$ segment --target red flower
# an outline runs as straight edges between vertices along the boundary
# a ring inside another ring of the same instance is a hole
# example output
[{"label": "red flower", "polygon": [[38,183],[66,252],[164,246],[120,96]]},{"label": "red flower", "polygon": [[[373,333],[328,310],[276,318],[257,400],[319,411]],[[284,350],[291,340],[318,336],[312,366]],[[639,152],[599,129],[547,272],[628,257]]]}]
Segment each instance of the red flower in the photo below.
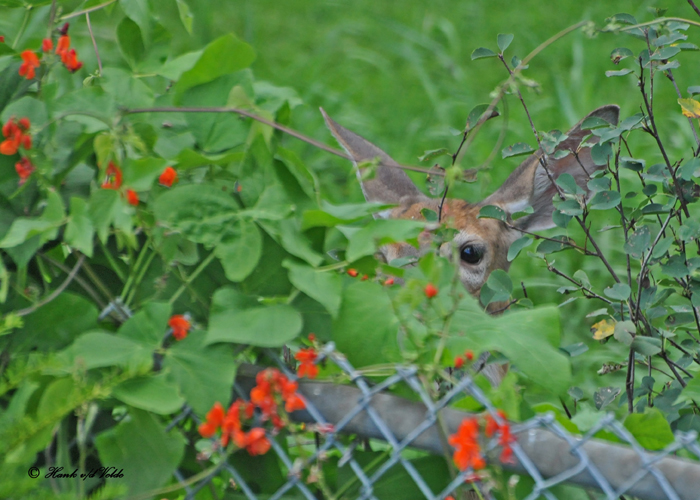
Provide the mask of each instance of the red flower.
[{"label": "red flower", "polygon": [[30,118],[24,117],[17,122],[19,127],[22,131],[26,131],[30,128],[31,124],[31,123],[29,119]]},{"label": "red flower", "polygon": [[159,183],[167,187],[171,187],[178,179],[177,173],[171,166],[167,166],[159,177]]},{"label": "red flower", "polygon": [[0,36],[0,43],[4,43],[5,41],[5,37],[1,35]]},{"label": "red flower", "polygon": [[302,348],[295,355],[295,359],[300,362],[297,372],[297,377],[302,377],[306,376],[312,379],[318,375],[318,368],[314,363],[318,355],[318,354],[314,348]]},{"label": "red flower", "polygon": [[130,205],[137,206],[139,202],[138,194],[134,191],[130,189],[128,189],[126,193],[127,199],[127,200]]},{"label": "red flower", "polygon": [[120,188],[122,184],[122,172],[120,168],[112,161],[110,161],[107,168],[106,173],[106,178],[101,187],[105,189],[113,189],[115,190]]},{"label": "red flower", "polygon": [[467,360],[471,361],[474,359],[474,355],[473,351],[469,350],[468,350],[466,351],[465,352],[465,356]]},{"label": "red flower", "polygon": [[246,433],[240,431],[234,434],[234,441],[239,448],[245,448],[251,456],[259,455],[263,455],[269,450],[271,445],[268,439],[266,438],[264,429],[257,427],[250,430],[250,432]]},{"label": "red flower", "polygon": [[23,185],[35,170],[34,166],[28,158],[21,158],[20,161],[15,164],[16,171],[20,178],[19,185]]},{"label": "red flower", "polygon": [[212,437],[220,426],[224,423],[224,411],[221,403],[217,402],[207,414],[206,417],[206,421],[200,425],[198,429],[201,436],[207,438]]},{"label": "red flower", "polygon": [[8,138],[0,144],[0,153],[4,155],[13,155],[18,151],[19,143],[13,139]]},{"label": "red flower", "polygon": [[0,153],[7,155],[14,155],[21,146],[28,150],[32,147],[31,135],[23,133],[29,129],[31,124],[28,118],[23,118],[18,121],[13,116],[2,126],[2,134],[7,139],[0,144]]},{"label": "red flower", "polygon": [[44,52],[48,52],[52,50],[53,48],[53,43],[51,39],[43,39],[42,44],[42,51]]},{"label": "red flower", "polygon": [[[511,444],[515,442],[515,438],[511,435],[510,425],[506,422],[499,424],[496,421],[491,415],[486,415],[486,427],[485,432],[488,437],[494,436],[497,431],[499,434],[498,445],[502,447],[502,452],[499,460],[504,463],[514,463],[513,452],[511,446]],[[498,410],[498,415],[505,421],[506,415],[502,410]]]},{"label": "red flower", "polygon": [[358,276],[358,271],[355,269],[351,268],[347,270],[347,274],[352,277],[354,277]]},{"label": "red flower", "polygon": [[[77,55],[75,49],[70,49],[70,37],[66,34],[63,34],[58,40],[55,53],[60,56],[62,62],[69,71],[74,72],[80,69],[83,65],[83,63],[77,60]],[[64,31],[67,33],[67,29]]]},{"label": "red flower", "polygon": [[388,278],[384,283],[385,286],[390,286],[394,284],[394,278]]},{"label": "red flower", "polygon": [[191,325],[190,321],[183,315],[172,315],[168,322],[168,326],[172,328],[172,333],[176,340],[180,340],[184,339],[187,335]]},{"label": "red flower", "polygon": [[485,462],[480,452],[480,447],[478,441],[478,422],[476,418],[463,420],[457,432],[449,437],[449,444],[455,448],[453,459],[455,464],[459,470],[464,470],[470,468],[477,470],[485,467]]},{"label": "red flower", "polygon": [[424,289],[424,293],[430,300],[438,294],[438,289],[431,283],[429,283]]},{"label": "red flower", "polygon": [[67,34],[63,34],[58,40],[55,53],[60,56],[64,53],[68,51],[70,46],[70,38]]},{"label": "red flower", "polygon": [[454,367],[457,369],[461,369],[464,365],[465,361],[463,357],[457,356],[454,361]]},{"label": "red flower", "polygon": [[19,69],[19,75],[24,77],[29,80],[34,79],[35,77],[35,69],[39,67],[40,63],[36,53],[30,50],[26,50],[21,53],[21,57],[24,62],[22,64]]},{"label": "red flower", "polygon": [[310,333],[308,336],[308,340],[311,342],[315,342],[316,338],[316,337],[314,333]]}]

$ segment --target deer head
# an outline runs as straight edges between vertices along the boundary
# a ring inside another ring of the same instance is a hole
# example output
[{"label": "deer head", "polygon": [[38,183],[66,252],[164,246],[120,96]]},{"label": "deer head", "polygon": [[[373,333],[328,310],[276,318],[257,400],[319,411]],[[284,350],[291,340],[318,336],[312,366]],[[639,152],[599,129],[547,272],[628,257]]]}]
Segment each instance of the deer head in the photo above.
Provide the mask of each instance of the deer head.
[{"label": "deer head", "polygon": [[[582,139],[590,133],[581,127],[586,118],[596,117],[617,125],[620,107],[608,104],[593,111],[566,133],[568,137],[558,145],[557,151],[569,151],[569,155],[546,154],[541,150],[536,151],[517,167],[500,188],[482,201],[473,203],[457,199],[447,199],[443,207],[443,217],[457,232],[452,244],[457,248],[460,259],[459,268],[461,282],[472,295],[477,296],[490,273],[496,269],[508,270],[507,252],[511,244],[522,235],[522,231],[533,232],[554,227],[552,198],[557,192],[552,182],[565,172],[571,174],[579,186],[588,193],[586,185],[591,173],[603,167],[594,164],[589,147],[581,147]],[[373,178],[362,180],[362,168],[358,168],[358,178],[367,201],[398,205],[395,208],[375,214],[375,218],[422,219],[421,210],[427,208],[437,212],[441,201],[428,197],[419,190],[394,160],[378,147],[335,122],[321,109],[328,128],[352,159],[355,165],[378,158],[379,165]],[[405,243],[395,243],[383,246],[380,250],[387,262],[400,257],[420,256],[427,248],[427,243],[418,248]],[[508,224],[496,219],[477,218],[484,205],[497,205],[509,216],[531,205],[533,212]],[[595,144],[598,138],[593,135],[585,142]],[[451,249],[442,248],[440,252],[451,256]]]}]

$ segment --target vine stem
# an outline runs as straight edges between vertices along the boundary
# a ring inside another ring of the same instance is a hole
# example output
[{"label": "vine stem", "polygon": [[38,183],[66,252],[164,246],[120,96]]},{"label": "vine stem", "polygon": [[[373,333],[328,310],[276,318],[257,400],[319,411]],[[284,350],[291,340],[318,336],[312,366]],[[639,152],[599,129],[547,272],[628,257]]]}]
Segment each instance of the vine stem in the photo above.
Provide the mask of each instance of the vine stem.
[{"label": "vine stem", "polygon": [[24,316],[28,315],[57,298],[68,286],[73,281],[83,264],[85,259],[85,255],[81,255],[78,260],[78,261],[68,275],[65,281],[45,299],[27,308],[21,310],[16,313],[17,316]]},{"label": "vine stem", "polygon": [[118,0],[110,0],[103,3],[92,7],[61,16],[58,21],[63,21],[86,14],[99,10],[112,4]]},{"label": "vine stem", "polygon": [[173,304],[185,290],[188,285],[211,263],[215,256],[214,252],[211,252],[200,264],[190,276],[188,277],[171,298],[169,301],[170,304]]}]

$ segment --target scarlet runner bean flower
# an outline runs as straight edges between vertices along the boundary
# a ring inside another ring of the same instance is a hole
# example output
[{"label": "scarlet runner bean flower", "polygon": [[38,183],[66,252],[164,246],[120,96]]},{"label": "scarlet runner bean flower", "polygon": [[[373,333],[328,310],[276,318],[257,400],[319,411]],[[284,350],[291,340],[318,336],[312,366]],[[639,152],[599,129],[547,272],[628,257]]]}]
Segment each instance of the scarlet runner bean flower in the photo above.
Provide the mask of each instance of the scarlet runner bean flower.
[{"label": "scarlet runner bean flower", "polygon": [[28,158],[21,158],[20,161],[15,164],[15,168],[18,175],[20,179],[19,181],[19,185],[24,184],[35,170],[34,166]]},{"label": "scarlet runner bean flower", "polygon": [[43,39],[42,44],[42,50],[43,52],[47,52],[51,51],[53,47],[53,43],[51,39]]},{"label": "scarlet runner bean flower", "polygon": [[480,451],[480,446],[478,442],[478,428],[479,426],[477,418],[463,419],[457,432],[449,437],[448,443],[455,448],[453,459],[455,464],[459,470],[464,470],[470,467],[475,470],[482,469],[486,465]]},{"label": "scarlet runner bean flower", "polygon": [[106,178],[101,187],[104,189],[112,189],[116,190],[120,188],[122,184],[122,172],[119,166],[118,166],[112,161],[110,161],[107,168],[106,173]]},{"label": "scarlet runner bean flower", "polygon": [[32,140],[30,135],[26,133],[31,125],[30,120],[26,117],[19,120],[12,116],[2,127],[2,134],[6,139],[0,145],[0,153],[6,155],[12,155],[16,154],[20,146],[27,150],[31,149],[32,145]]},{"label": "scarlet runner bean flower", "polygon": [[21,53],[21,57],[23,62],[19,69],[19,75],[24,77],[28,80],[35,79],[35,69],[39,67],[40,63],[37,54],[30,50],[26,50]]},{"label": "scarlet runner bean flower", "polygon": [[254,427],[248,433],[243,430],[245,424],[253,418],[255,407],[259,408],[263,415],[263,421],[269,420],[277,430],[285,426],[285,419],[278,414],[278,403],[285,402],[285,411],[290,412],[306,408],[305,401],[297,392],[298,384],[290,380],[276,369],[266,369],[256,374],[256,385],[251,391],[251,401],[246,402],[241,399],[236,400],[225,413],[220,403],[216,403],[207,414],[206,419],[198,428],[200,435],[206,438],[212,437],[220,428],[222,432],[221,437],[221,445],[226,447],[231,440],[238,448],[245,448],[250,455],[258,455],[266,453],[270,449],[270,444],[262,427]]},{"label": "scarlet runner bean flower", "polygon": [[126,193],[128,203],[134,206],[137,206],[139,202],[138,194],[134,191],[130,189],[128,189]]},{"label": "scarlet runner bean flower", "polygon": [[504,463],[514,463],[513,452],[511,446],[515,441],[514,435],[512,436],[509,423],[505,422],[506,416],[502,410],[498,410],[498,415],[504,420],[504,424],[500,424],[490,415],[486,415],[486,422],[485,433],[487,437],[491,437],[497,433],[499,434],[498,445],[502,447],[502,452],[499,460]]},{"label": "scarlet runner bean flower", "polygon": [[352,277],[354,277],[358,276],[359,273],[358,272],[356,269],[351,268],[347,270],[347,274]]},{"label": "scarlet runner bean flower", "polygon": [[184,339],[187,335],[191,326],[190,321],[183,315],[172,315],[168,322],[168,326],[172,328],[172,333],[176,340],[180,340]]},{"label": "scarlet runner bean flower", "polygon": [[455,358],[454,363],[454,367],[457,369],[461,369],[464,365],[465,361],[462,357],[459,356]]},{"label": "scarlet runner bean flower", "polygon": [[432,283],[428,283],[424,289],[424,292],[428,299],[432,299],[434,297],[438,294],[438,290]]},{"label": "scarlet runner bean flower", "polygon": [[55,53],[60,56],[62,62],[69,71],[74,72],[83,67],[83,63],[77,60],[77,55],[75,49],[70,49],[70,38],[66,33],[59,38]]},{"label": "scarlet runner bean flower", "polygon": [[177,182],[178,178],[177,173],[171,166],[167,166],[159,177],[159,183],[167,187],[172,187],[173,184]]},{"label": "scarlet runner bean flower", "polygon": [[313,348],[302,348],[295,355],[295,359],[300,362],[297,372],[297,377],[302,377],[306,376],[312,379],[318,375],[318,368],[314,363],[318,355],[317,351]]}]

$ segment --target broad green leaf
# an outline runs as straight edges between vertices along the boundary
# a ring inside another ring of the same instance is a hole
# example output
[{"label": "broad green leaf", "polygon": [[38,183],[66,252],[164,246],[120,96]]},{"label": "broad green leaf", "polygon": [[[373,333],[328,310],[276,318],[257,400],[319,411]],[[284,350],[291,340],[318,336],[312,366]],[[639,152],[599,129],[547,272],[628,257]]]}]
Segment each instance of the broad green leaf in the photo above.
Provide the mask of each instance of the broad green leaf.
[{"label": "broad green leaf", "polygon": [[500,269],[495,269],[490,275],[485,285],[481,290],[481,299],[485,306],[494,302],[499,302],[509,300],[512,292],[512,281],[507,273]]},{"label": "broad green leaf", "polygon": [[121,338],[127,338],[155,349],[160,346],[167,328],[167,323],[172,313],[172,307],[169,303],[161,302],[147,302],[137,313],[132,316],[119,328],[118,333]]},{"label": "broad green leaf", "polygon": [[192,36],[192,29],[194,17],[190,9],[185,0],[176,0],[176,4],[178,8],[180,19],[187,32]]},{"label": "broad green leaf", "polygon": [[6,123],[11,117],[21,118],[25,117],[30,119],[31,123],[30,134],[36,130],[40,130],[46,123],[48,119],[46,104],[38,99],[25,95],[19,99],[10,103],[2,112],[0,116],[2,123]]},{"label": "broad green leaf", "polygon": [[289,278],[293,285],[307,295],[323,305],[326,308],[333,318],[337,317],[340,306],[342,283],[340,276],[334,271],[326,272],[321,272],[309,266],[298,264],[290,260],[285,260],[282,265],[289,270]]},{"label": "broad green leaf", "polygon": [[583,214],[583,209],[580,202],[575,199],[567,199],[562,201],[558,199],[554,199],[553,203],[556,209],[560,212],[565,215],[572,216],[578,216]]},{"label": "broad green leaf", "polygon": [[662,412],[654,408],[647,408],[644,414],[634,413],[627,416],[624,422],[624,426],[634,437],[641,446],[648,450],[661,450],[674,441],[674,436],[669,424]]},{"label": "broad green leaf", "polygon": [[165,62],[162,67],[156,70],[157,74],[174,81],[177,81],[183,73],[191,69],[195,65],[202,55],[203,51],[200,50],[186,53]]},{"label": "broad green leaf", "polygon": [[170,383],[166,379],[166,374],[160,374],[141,377],[128,380],[120,384],[113,389],[112,394],[115,398],[131,406],[154,413],[159,414],[166,415],[174,413],[182,407],[185,401],[179,394],[176,386]]},{"label": "broad green leaf", "polygon": [[138,24],[128,17],[124,17],[117,27],[117,38],[118,46],[124,57],[132,68],[136,68],[138,64],[144,57],[145,49],[142,32]]},{"label": "broad green leaf", "polygon": [[599,177],[601,178],[592,179],[588,181],[587,186],[589,190],[593,192],[610,190],[611,184],[609,177]]},{"label": "broad green leaf", "polygon": [[576,195],[580,195],[584,194],[584,190],[577,184],[574,178],[571,174],[564,172],[557,178],[556,182],[564,193]]},{"label": "broad green leaf", "polygon": [[618,387],[602,387],[595,392],[593,398],[596,409],[600,411],[614,401],[622,390]]},{"label": "broad green leaf", "polygon": [[237,38],[230,33],[215,40],[206,46],[202,54],[192,68],[182,74],[175,88],[176,92],[181,95],[188,89],[212,81],[221,76],[247,68],[254,60],[256,56],[254,50],[246,43]]},{"label": "broad green leaf", "polygon": [[506,221],[507,215],[503,209],[497,206],[493,205],[486,205],[479,210],[478,218],[490,218],[499,220]]},{"label": "broad green leaf", "polygon": [[607,143],[599,143],[594,145],[591,149],[591,157],[595,164],[595,165],[600,166],[607,165],[608,161],[612,158],[613,154],[612,148],[610,143],[606,142]]},{"label": "broad green leaf", "polygon": [[507,147],[502,150],[502,158],[512,157],[527,154],[533,151],[532,147],[526,143],[520,142]]},{"label": "broad green leaf", "polygon": [[10,248],[15,247],[27,241],[35,236],[46,236],[62,224],[36,218],[34,219],[20,217],[15,219],[8,232],[0,242],[0,248]]},{"label": "broad green leaf", "polygon": [[664,273],[673,278],[683,278],[689,275],[690,271],[686,265],[684,257],[680,255],[674,255],[669,258],[667,262],[661,264],[661,268]]},{"label": "broad green leaf", "polygon": [[346,259],[351,262],[372,254],[381,246],[388,243],[405,241],[413,244],[417,247],[417,237],[419,232],[425,227],[425,223],[420,221],[397,219],[384,220],[380,219],[369,222],[365,227],[361,229],[350,239],[346,253]]},{"label": "broad green leaf", "polygon": [[632,349],[641,354],[645,356],[652,356],[661,352],[662,344],[661,339],[649,337],[646,337],[638,335],[634,339],[631,344]]},{"label": "broad green leaf", "polygon": [[137,78],[131,73],[119,68],[103,68],[101,84],[106,93],[112,96],[117,103],[128,108],[144,108],[153,106],[154,94],[150,87],[144,83],[142,79]]},{"label": "broad green leaf", "polygon": [[634,336],[636,333],[636,327],[632,321],[626,320],[615,323],[614,335],[616,340],[628,346],[632,344]]},{"label": "broad green leaf", "polygon": [[345,224],[357,221],[393,206],[391,205],[376,203],[363,203],[355,204],[333,205],[324,200],[322,206],[321,210],[306,210],[303,215],[302,230],[320,226],[331,227],[341,224]]},{"label": "broad green leaf", "polygon": [[612,52],[610,57],[615,64],[618,64],[622,60],[628,57],[633,57],[634,53],[630,49],[624,48],[615,48]]},{"label": "broad green leaf", "polygon": [[148,46],[151,42],[151,27],[153,15],[148,0],[120,0],[120,7],[124,10],[125,14],[137,24],[143,33],[144,41]]},{"label": "broad green leaf", "polygon": [[84,254],[88,257],[92,257],[94,246],[93,241],[95,230],[93,223],[87,211],[87,203],[84,199],[77,197],[70,198],[70,214],[64,235],[64,239],[66,243]]},{"label": "broad green leaf", "polygon": [[109,228],[113,223],[118,213],[121,209],[121,205],[118,192],[110,189],[98,189],[92,192],[88,204],[88,208],[87,212],[99,237],[102,242],[106,242]]},{"label": "broad green leaf", "polygon": [[625,252],[634,258],[641,258],[649,248],[651,243],[651,235],[649,227],[645,225],[640,227],[628,237],[628,241],[624,244],[623,248]]},{"label": "broad green leaf", "polygon": [[627,300],[630,296],[631,290],[629,286],[623,283],[615,283],[612,287],[608,287],[604,289],[604,294],[610,298],[614,300],[623,301]]},{"label": "broad green leaf", "polygon": [[507,258],[509,262],[514,260],[523,248],[527,247],[532,243],[532,239],[527,236],[523,236],[515,241],[510,247],[508,251]]},{"label": "broad green leaf", "polygon": [[615,207],[620,204],[621,198],[620,193],[616,191],[598,191],[591,199],[588,204],[590,209],[595,210],[604,210],[609,209]]},{"label": "broad green leaf", "polygon": [[688,181],[695,177],[700,177],[700,158],[694,157],[683,163],[679,170],[680,177],[684,180]]},{"label": "broad green leaf", "polygon": [[132,340],[104,332],[90,332],[81,336],[67,349],[62,354],[72,360],[70,364],[88,369],[113,366],[129,367],[133,369],[141,369],[151,367],[153,362],[153,349]]},{"label": "broad green leaf", "polygon": [[502,54],[508,48],[514,38],[514,34],[498,34],[497,39],[497,44]]},{"label": "broad green leaf", "polygon": [[206,344],[212,344],[218,342],[229,342],[254,345],[264,347],[279,347],[290,341],[300,333],[302,326],[301,315],[291,306],[284,304],[264,305],[254,298],[246,295],[232,288],[226,287],[216,291],[212,299],[209,327],[206,337]]},{"label": "broad green leaf", "polygon": [[654,53],[650,56],[650,59],[656,61],[667,60],[678,54],[682,50],[677,46],[670,46],[664,47],[659,49]]},{"label": "broad green leaf", "polygon": [[296,220],[292,219],[287,219],[276,221],[259,221],[260,226],[290,254],[295,256],[305,261],[313,266],[319,266],[325,258],[313,249],[311,240],[302,232],[300,227]]},{"label": "broad green leaf", "polygon": [[568,356],[559,351],[560,337],[559,313],[556,307],[548,307],[510,312],[496,318],[488,316],[472,298],[466,297],[462,302],[451,324],[451,335],[448,340],[447,345],[451,352],[462,352],[471,348],[474,352],[488,350],[501,352],[525,375],[543,388],[556,394],[565,392],[570,387],[571,368]]},{"label": "broad green leaf", "polygon": [[214,253],[220,260],[227,278],[234,282],[242,281],[255,269],[262,253],[262,237],[256,223],[244,220],[237,220],[227,226],[227,232],[216,246]]},{"label": "broad green leaf", "polygon": [[664,256],[674,242],[675,241],[672,236],[668,236],[668,237],[660,239],[656,246],[654,248],[652,252],[652,257],[656,259]]},{"label": "broad green leaf", "polygon": [[163,486],[171,479],[173,473],[180,463],[184,455],[186,440],[180,432],[167,432],[165,426],[152,414],[136,409],[129,409],[130,418],[123,420],[114,427],[96,436],[95,443],[101,461],[118,470],[124,468],[124,477],[107,479],[107,484],[126,484],[130,495],[146,492]]},{"label": "broad green leaf", "polygon": [[360,367],[376,364],[398,362],[401,358],[396,340],[399,329],[399,323],[394,314],[392,305],[386,290],[376,283],[356,281],[343,290],[341,306],[338,316],[332,324],[333,339],[339,351],[344,353],[353,366]]},{"label": "broad green leaf", "polygon": [[229,400],[231,387],[235,376],[237,362],[226,345],[205,346],[203,332],[196,332],[179,341],[172,344],[164,353],[163,368],[168,374],[169,379],[173,380],[179,388],[179,392],[186,398],[188,404],[200,415],[205,415],[216,401],[224,402]]},{"label": "broad green leaf", "polygon": [[489,49],[481,47],[474,50],[471,55],[471,59],[473,60],[483,58],[496,57],[497,54]]},{"label": "broad green leaf", "polygon": [[[476,106],[469,112],[465,127],[466,130],[470,130],[474,128],[487,110],[490,106],[490,104],[480,104]],[[487,117],[485,121],[492,118],[499,116],[499,112],[497,108],[494,107],[492,111],[490,116]]]}]

